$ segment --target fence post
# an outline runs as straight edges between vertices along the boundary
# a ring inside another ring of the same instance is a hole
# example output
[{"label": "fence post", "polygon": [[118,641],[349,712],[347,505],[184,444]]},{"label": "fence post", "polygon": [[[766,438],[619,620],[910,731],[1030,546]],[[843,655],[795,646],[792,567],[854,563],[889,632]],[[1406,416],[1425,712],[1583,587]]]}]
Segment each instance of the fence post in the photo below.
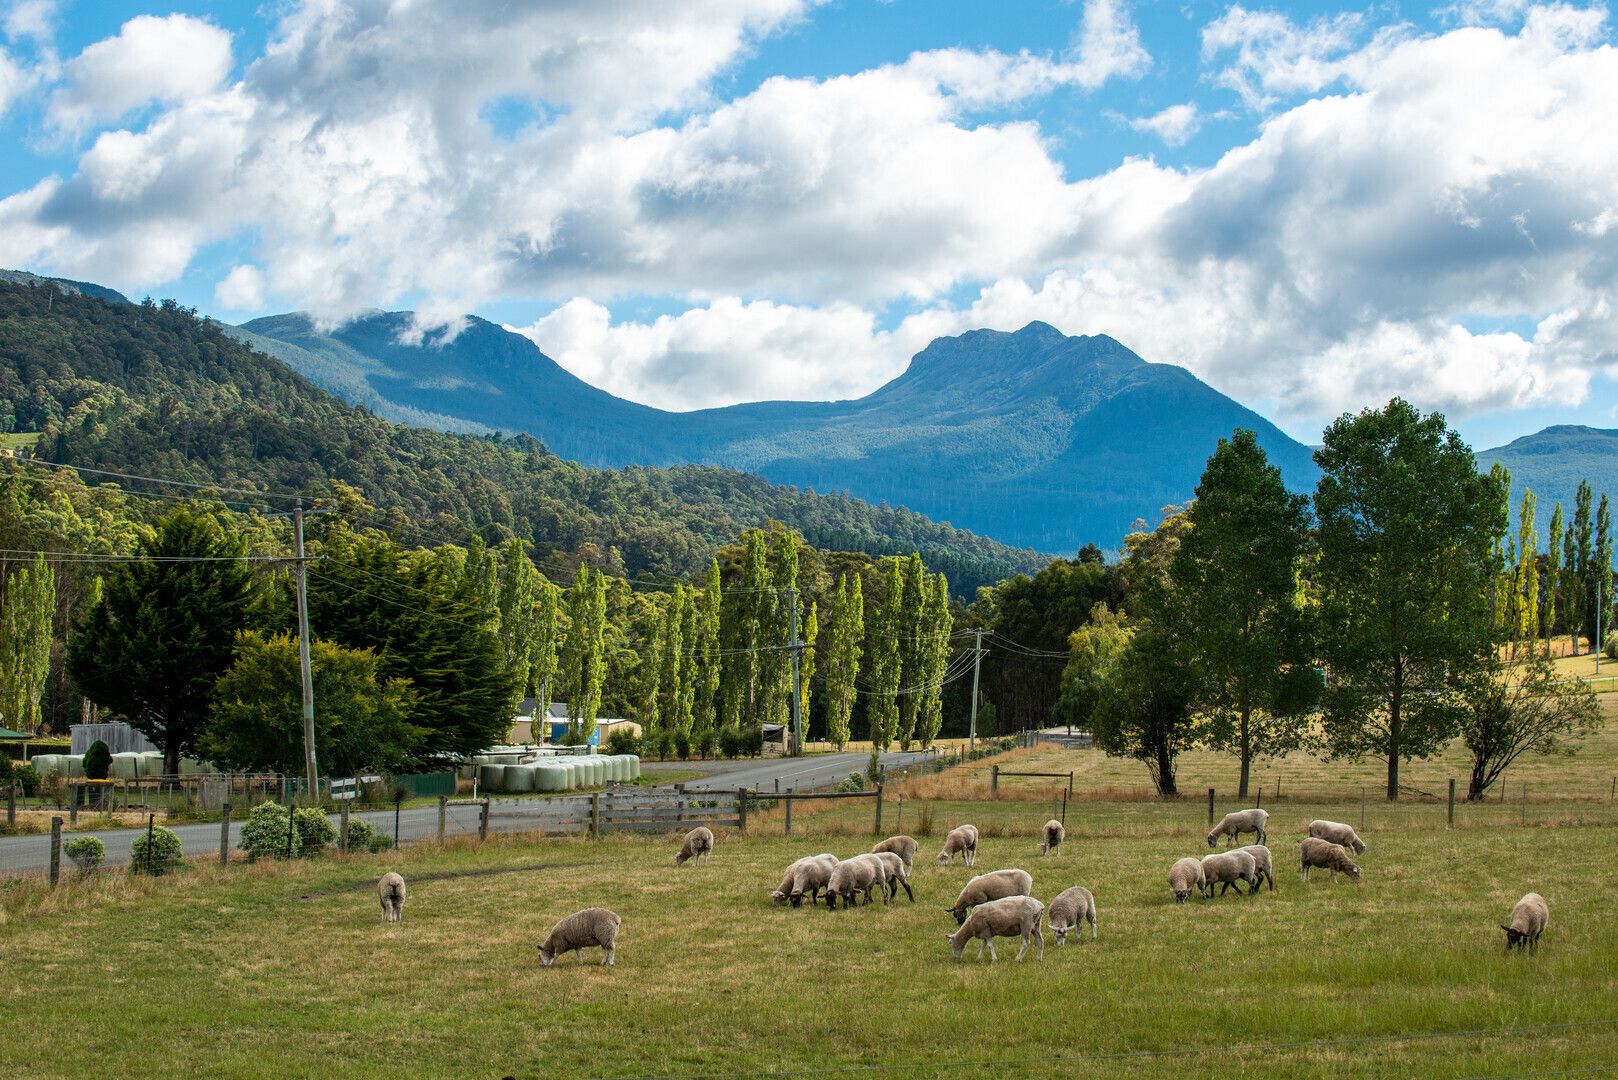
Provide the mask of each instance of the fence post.
[{"label": "fence post", "polygon": [[1255,804],[1255,808],[1262,808],[1263,785],[1261,785],[1258,790],[1257,795],[1257,801]]},{"label": "fence post", "polygon": [[1064,794],[1062,801],[1061,821],[1065,828],[1065,816],[1069,798],[1069,794]]},{"label": "fence post", "polygon": [[439,796],[437,827],[438,842],[443,843],[446,835],[447,804],[448,796]]},{"label": "fence post", "polygon": [[487,840],[488,835],[492,800],[489,796],[485,796],[482,800],[480,808],[479,831],[479,837],[480,843]]},{"label": "fence post", "polygon": [[49,867],[49,878],[51,886],[55,887],[59,879],[61,858],[63,818],[54,815],[51,820],[51,843]]},{"label": "fence post", "polygon": [[884,789],[882,784],[878,784],[876,789],[875,822],[875,830],[874,835],[879,837],[882,835],[883,809]]},{"label": "fence post", "polygon": [[737,789],[736,798],[738,810],[738,828],[740,832],[746,833],[748,793],[747,789]]},{"label": "fence post", "polygon": [[1208,824],[1210,828],[1214,825],[1215,805],[1215,788],[1211,787],[1208,790],[1208,801],[1207,816]]},{"label": "fence post", "polygon": [[1447,827],[1453,827],[1454,821],[1455,798],[1456,782],[1455,778],[1450,778],[1448,786],[1447,817]]},{"label": "fence post", "polygon": [[1069,780],[1067,792],[1068,797],[1072,796],[1074,788],[1074,771],[1069,771]]},{"label": "fence post", "polygon": [[997,764],[991,766],[991,792],[997,792],[998,787],[999,767]]},{"label": "fence post", "polygon": [[293,844],[295,828],[295,810],[291,803],[290,797],[288,797],[287,806],[289,817],[289,825],[287,838],[286,857],[290,860],[293,856]]},{"label": "fence post", "polygon": [[786,796],[785,803],[785,834],[790,836],[792,829],[792,810],[794,799],[790,793]]},{"label": "fence post", "polygon": [[220,838],[220,847],[219,856],[220,866],[228,865],[229,849],[229,830],[231,815],[231,804],[226,800],[221,807],[222,812]]},{"label": "fence post", "polygon": [[69,824],[76,824],[78,815],[78,808],[79,798],[82,788],[76,785],[70,787],[69,810]]},{"label": "fence post", "polygon": [[597,841],[600,837],[600,792],[593,792],[590,797],[591,802],[590,811],[590,838]]},{"label": "fence post", "polygon": [[348,849],[348,842],[351,800],[341,800],[340,813],[339,835],[338,839],[340,851],[346,853]]}]

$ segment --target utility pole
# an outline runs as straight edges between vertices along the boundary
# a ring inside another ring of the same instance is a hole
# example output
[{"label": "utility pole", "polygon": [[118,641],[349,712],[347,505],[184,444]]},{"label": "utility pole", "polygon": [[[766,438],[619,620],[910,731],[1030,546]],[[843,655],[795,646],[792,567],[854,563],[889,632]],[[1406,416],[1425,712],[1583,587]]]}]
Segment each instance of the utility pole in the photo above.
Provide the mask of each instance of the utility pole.
[{"label": "utility pole", "polygon": [[803,726],[801,712],[802,689],[801,684],[801,651],[804,643],[800,641],[796,591],[795,587],[789,587],[789,623],[791,667],[792,672],[791,689],[791,708],[793,756],[803,755]]},{"label": "utility pole", "polygon": [[319,794],[314,722],[314,702],[312,682],[310,639],[307,599],[307,570],[305,553],[303,519],[303,504],[300,498],[295,505],[293,515],[295,530],[295,567],[299,652],[302,688],[302,708],[305,760],[309,797],[312,803],[318,801]]},{"label": "utility pole", "polygon": [[974,650],[973,683],[970,716],[969,741],[969,751],[975,751],[975,741],[979,694],[980,663],[982,654],[981,640],[983,631],[979,629],[973,631],[975,638]]}]

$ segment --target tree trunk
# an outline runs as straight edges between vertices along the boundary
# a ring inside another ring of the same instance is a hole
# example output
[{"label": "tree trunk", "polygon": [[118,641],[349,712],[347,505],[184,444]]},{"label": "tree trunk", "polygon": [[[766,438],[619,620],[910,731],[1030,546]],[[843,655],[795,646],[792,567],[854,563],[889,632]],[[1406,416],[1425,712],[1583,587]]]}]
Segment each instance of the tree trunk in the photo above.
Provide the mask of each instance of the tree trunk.
[{"label": "tree trunk", "polygon": [[1487,786],[1485,771],[1485,766],[1482,762],[1474,763],[1471,775],[1467,797],[1467,801],[1477,801],[1483,799]]},{"label": "tree trunk", "polygon": [[1158,766],[1157,773],[1157,779],[1159,794],[1166,797],[1178,795],[1173,768],[1173,756],[1169,753],[1167,745],[1160,744],[1157,749]]},{"label": "tree trunk", "polygon": [[1251,759],[1250,710],[1245,704],[1241,710],[1239,733],[1240,774],[1238,798],[1244,800],[1248,797]]},{"label": "tree trunk", "polygon": [[180,756],[178,744],[171,742],[164,747],[164,774],[170,776],[176,776],[179,772],[179,762]]}]

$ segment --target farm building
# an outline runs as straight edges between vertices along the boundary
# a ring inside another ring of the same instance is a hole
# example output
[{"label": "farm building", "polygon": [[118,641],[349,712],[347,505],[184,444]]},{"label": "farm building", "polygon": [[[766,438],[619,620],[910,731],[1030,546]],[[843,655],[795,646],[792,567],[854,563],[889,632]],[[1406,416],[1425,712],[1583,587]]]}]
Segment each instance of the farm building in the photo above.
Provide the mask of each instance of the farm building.
[{"label": "farm building", "polygon": [[[514,745],[531,745],[560,744],[566,737],[568,725],[568,704],[564,702],[552,702],[544,719],[535,729],[534,714],[538,702],[530,696],[520,704],[507,741]],[[638,738],[642,733],[641,724],[623,718],[598,717],[596,729],[589,745],[603,745],[615,730],[628,730]]]}]

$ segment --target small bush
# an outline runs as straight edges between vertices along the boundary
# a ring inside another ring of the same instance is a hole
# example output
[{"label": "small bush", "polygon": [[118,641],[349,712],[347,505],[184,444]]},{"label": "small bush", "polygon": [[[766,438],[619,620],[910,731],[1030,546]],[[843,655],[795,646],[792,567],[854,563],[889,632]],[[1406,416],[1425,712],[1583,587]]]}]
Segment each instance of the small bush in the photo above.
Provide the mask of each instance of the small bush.
[{"label": "small bush", "polygon": [[298,855],[302,848],[302,840],[299,831],[292,831],[289,850],[289,813],[286,807],[274,802],[265,802],[253,808],[241,830],[239,845],[252,861],[262,857],[285,858]]},{"label": "small bush", "polygon": [[96,870],[102,863],[105,857],[105,845],[99,838],[92,836],[83,836],[70,839],[64,846],[64,851],[83,874],[88,874]]},{"label": "small bush", "polygon": [[371,853],[377,853],[389,850],[394,846],[391,837],[379,833],[372,836],[369,843],[369,849]]},{"label": "small bush", "polygon": [[83,757],[83,771],[86,779],[102,780],[107,779],[112,762],[112,753],[104,741],[96,740],[89,747]]},{"label": "small bush", "polygon": [[337,836],[337,828],[322,809],[318,807],[302,807],[295,810],[296,828],[301,844],[300,854],[305,857],[320,855],[328,845],[335,843]]},{"label": "small bush", "polygon": [[866,769],[866,778],[871,785],[878,785],[882,779],[882,769],[878,751],[873,748]]},{"label": "small bush", "polygon": [[676,757],[683,761],[689,760],[693,751],[692,739],[689,731],[682,730],[675,733],[673,743],[673,751]]},{"label": "small bush", "polygon": [[741,734],[735,726],[728,725],[719,732],[718,744],[719,752],[728,758],[734,759],[739,756],[741,751]]},{"label": "small bush", "polygon": [[48,801],[58,809],[65,808],[65,793],[67,789],[65,780],[60,772],[51,772],[38,777],[35,786],[35,794]]},{"label": "small bush", "polygon": [[918,825],[916,826],[915,835],[922,837],[929,837],[933,835],[935,826],[934,813],[932,807],[923,807],[920,812]]},{"label": "small bush", "polygon": [[740,733],[740,752],[748,756],[756,757],[763,752],[763,734],[760,726],[754,725],[746,729]]},{"label": "small bush", "polygon": [[641,739],[628,729],[621,729],[612,731],[607,740],[606,753],[615,755],[628,754],[640,755],[641,751]]},{"label": "small bush", "polygon": [[32,797],[38,789],[40,781],[40,775],[31,764],[12,766],[11,779],[17,786],[24,797]]},{"label": "small bush", "polygon": [[149,844],[147,832],[141,832],[135,839],[131,849],[131,872],[161,875],[170,872],[182,863],[182,846],[177,834],[163,826],[156,826],[151,829]]},{"label": "small bush", "polygon": [[369,822],[363,819],[353,819],[349,821],[346,843],[346,849],[350,852],[366,852],[370,849],[375,830]]},{"label": "small bush", "polygon": [[1618,633],[1611,633],[1607,636],[1603,651],[1604,656],[1613,660],[1618,660]]},{"label": "small bush", "polygon": [[860,792],[865,790],[865,779],[863,774],[857,772],[850,774],[838,784],[835,790],[839,792]]}]

